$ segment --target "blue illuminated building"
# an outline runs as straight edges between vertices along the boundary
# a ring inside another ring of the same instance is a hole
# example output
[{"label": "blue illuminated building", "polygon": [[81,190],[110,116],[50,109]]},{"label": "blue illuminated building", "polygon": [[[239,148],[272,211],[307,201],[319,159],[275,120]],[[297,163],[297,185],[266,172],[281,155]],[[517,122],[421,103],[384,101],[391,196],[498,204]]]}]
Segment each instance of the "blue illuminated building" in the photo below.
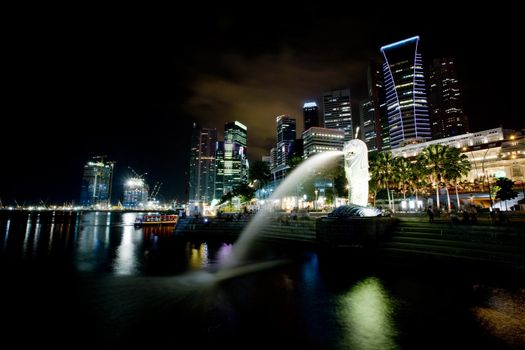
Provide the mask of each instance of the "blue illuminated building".
[{"label": "blue illuminated building", "polygon": [[89,161],[84,166],[83,176],[81,185],[80,204],[85,207],[109,207],[111,203],[111,188],[114,165],[114,162],[103,162],[103,157],[93,157],[96,158],[101,158],[102,161]]},{"label": "blue illuminated building", "polygon": [[396,148],[412,143],[424,142],[431,139],[431,127],[429,113],[424,68],[419,46],[419,36],[415,36],[380,48],[384,58],[383,71],[386,105],[386,111],[391,148]]}]

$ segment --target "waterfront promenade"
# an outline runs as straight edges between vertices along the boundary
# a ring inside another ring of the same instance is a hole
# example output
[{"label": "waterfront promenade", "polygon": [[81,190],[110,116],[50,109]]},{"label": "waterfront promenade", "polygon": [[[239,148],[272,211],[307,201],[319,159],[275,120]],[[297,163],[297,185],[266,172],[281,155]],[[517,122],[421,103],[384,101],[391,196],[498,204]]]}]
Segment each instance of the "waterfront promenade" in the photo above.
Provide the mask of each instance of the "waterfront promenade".
[{"label": "waterfront promenade", "polygon": [[[418,262],[427,263],[461,264],[470,266],[499,268],[525,272],[525,222],[519,212],[507,216],[504,222],[493,222],[488,215],[478,215],[476,221],[463,221],[451,222],[450,217],[443,215],[435,218],[433,223],[429,223],[427,215],[401,214],[393,215],[399,221],[388,233],[378,239],[369,247],[354,246],[353,252],[368,258],[387,262],[406,263]],[[317,250],[327,248],[319,243],[318,231],[319,219],[314,217],[294,219],[281,214],[272,217],[261,227],[257,237],[258,241],[288,243],[308,249]],[[187,218],[179,220],[174,234],[197,239],[229,238],[233,240],[237,238],[250,220],[250,216],[235,218]]]}]

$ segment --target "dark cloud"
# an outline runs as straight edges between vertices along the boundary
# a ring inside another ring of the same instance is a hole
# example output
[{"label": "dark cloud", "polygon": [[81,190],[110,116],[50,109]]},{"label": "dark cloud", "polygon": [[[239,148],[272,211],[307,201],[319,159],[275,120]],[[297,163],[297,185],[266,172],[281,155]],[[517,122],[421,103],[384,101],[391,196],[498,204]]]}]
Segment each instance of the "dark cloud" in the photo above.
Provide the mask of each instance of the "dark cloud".
[{"label": "dark cloud", "polygon": [[249,134],[249,154],[252,159],[260,159],[261,155],[269,155],[269,149],[274,146],[276,131],[275,119],[278,115],[287,114],[297,118],[298,137],[303,130],[302,106],[305,101],[314,100],[320,105],[322,92],[331,88],[356,85],[366,77],[366,62],[354,60],[345,60],[335,57],[330,60],[303,56],[299,53],[290,49],[285,49],[281,53],[272,55],[263,55],[253,58],[247,58],[240,55],[225,55],[220,58],[226,70],[235,77],[217,74],[213,75],[207,74],[197,75],[191,86],[192,96],[185,104],[185,111],[205,126],[217,128],[221,134],[224,123],[237,120],[247,125]]}]

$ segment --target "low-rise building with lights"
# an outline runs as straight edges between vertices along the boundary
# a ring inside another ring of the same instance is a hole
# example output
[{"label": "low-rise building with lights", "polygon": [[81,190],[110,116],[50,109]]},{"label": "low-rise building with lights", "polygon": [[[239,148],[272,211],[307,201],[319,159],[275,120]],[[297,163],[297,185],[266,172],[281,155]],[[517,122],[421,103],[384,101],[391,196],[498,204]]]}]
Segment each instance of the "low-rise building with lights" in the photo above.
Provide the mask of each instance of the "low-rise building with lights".
[{"label": "low-rise building with lights", "polygon": [[403,157],[407,158],[416,157],[425,148],[432,145],[444,145],[461,149],[461,152],[467,156],[471,164],[471,169],[468,175],[468,180],[473,182],[480,179],[485,179],[488,177],[506,177],[518,183],[524,182],[525,164],[525,139],[521,133],[500,127],[473,133],[468,133],[456,136],[421,143],[411,144],[391,150],[393,157]]}]

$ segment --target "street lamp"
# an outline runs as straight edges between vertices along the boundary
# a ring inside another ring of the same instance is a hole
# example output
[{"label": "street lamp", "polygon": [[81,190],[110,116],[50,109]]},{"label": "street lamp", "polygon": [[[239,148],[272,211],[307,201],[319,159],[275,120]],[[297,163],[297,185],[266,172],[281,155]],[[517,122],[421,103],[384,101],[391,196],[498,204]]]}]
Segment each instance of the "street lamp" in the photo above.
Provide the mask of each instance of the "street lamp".
[{"label": "street lamp", "polygon": [[317,189],[314,190],[315,196],[314,209],[317,209],[318,191]]}]

